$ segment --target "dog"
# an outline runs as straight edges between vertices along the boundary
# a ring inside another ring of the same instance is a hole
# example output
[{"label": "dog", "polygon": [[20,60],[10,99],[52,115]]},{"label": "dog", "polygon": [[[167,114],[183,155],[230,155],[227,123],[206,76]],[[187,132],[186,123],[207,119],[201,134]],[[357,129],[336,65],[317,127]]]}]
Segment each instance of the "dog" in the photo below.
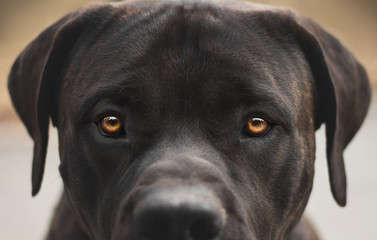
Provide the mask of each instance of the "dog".
[{"label": "dog", "polygon": [[59,170],[64,184],[64,192],[55,212],[47,238],[57,240],[164,240],[183,239],[204,240],[225,239],[276,240],[319,239],[303,214],[312,188],[315,156],[315,131],[324,123],[326,127],[327,152],[331,189],[336,202],[343,207],[346,203],[346,178],[342,152],[360,127],[367,112],[371,94],[367,73],[350,52],[334,37],[313,21],[291,10],[239,1],[175,0],[151,1],[133,0],[124,2],[90,4],[65,16],[45,30],[19,55],[10,72],[8,86],[14,106],[34,141],[34,154],[32,172],[32,196],[36,195],[40,189],[43,176],[50,118],[58,131],[60,162]]}]

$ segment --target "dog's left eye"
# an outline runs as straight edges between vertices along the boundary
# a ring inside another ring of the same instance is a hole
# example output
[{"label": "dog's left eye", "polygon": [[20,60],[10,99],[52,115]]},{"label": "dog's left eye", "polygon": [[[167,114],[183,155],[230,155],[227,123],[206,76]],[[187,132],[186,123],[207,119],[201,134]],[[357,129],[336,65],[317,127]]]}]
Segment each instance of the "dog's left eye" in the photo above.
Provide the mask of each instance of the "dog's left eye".
[{"label": "dog's left eye", "polygon": [[117,137],[123,135],[124,131],[124,127],[122,122],[118,117],[114,116],[107,116],[101,119],[97,122],[97,126],[101,134],[108,137]]},{"label": "dog's left eye", "polygon": [[248,136],[256,137],[260,137],[264,135],[270,130],[271,126],[267,121],[261,118],[255,117],[248,119],[247,123],[245,127],[245,131]]}]

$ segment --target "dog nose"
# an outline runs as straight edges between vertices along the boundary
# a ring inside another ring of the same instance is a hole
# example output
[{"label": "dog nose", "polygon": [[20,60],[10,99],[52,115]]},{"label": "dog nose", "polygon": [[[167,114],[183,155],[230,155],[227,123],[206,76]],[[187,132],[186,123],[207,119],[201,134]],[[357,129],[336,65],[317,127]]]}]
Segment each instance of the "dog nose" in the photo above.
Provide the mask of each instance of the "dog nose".
[{"label": "dog nose", "polygon": [[147,194],[142,200],[138,202],[134,211],[134,230],[136,234],[136,239],[141,240],[174,240],[179,239],[186,240],[209,240],[216,239],[225,223],[226,217],[226,213],[219,200],[210,192],[206,189],[201,187],[191,187],[187,188],[178,188],[173,190],[169,189],[156,189],[151,193]]}]

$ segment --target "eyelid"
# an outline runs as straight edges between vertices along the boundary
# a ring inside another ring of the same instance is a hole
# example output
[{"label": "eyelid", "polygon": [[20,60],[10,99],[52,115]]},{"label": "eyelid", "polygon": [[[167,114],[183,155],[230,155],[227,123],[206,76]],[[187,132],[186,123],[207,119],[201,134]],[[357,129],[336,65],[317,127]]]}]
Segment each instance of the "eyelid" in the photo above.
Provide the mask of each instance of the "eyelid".
[{"label": "eyelid", "polygon": [[105,112],[97,115],[97,117],[94,117],[96,123],[97,122],[98,122],[102,120],[107,117],[115,117],[122,121],[123,122],[124,120],[122,116],[118,113],[114,111],[107,111],[109,112]]},{"label": "eyelid", "polygon": [[262,106],[256,105],[258,106],[253,106],[252,109],[247,109],[246,113],[242,115],[242,124],[243,124],[253,117],[257,117],[261,118],[265,120],[273,127],[277,127],[277,126],[281,127],[287,131],[294,128],[295,126],[295,116],[292,114],[288,115],[284,114],[282,114],[282,111],[276,111],[277,107],[271,106],[270,105]]},{"label": "eyelid", "polygon": [[273,117],[269,114],[265,112],[261,111],[252,111],[244,116],[243,121],[243,122],[247,122],[249,119],[254,118],[260,118],[264,120],[271,125],[279,124],[277,120],[276,122],[276,118]]},{"label": "eyelid", "polygon": [[116,117],[122,121],[123,123],[125,120],[125,107],[110,103],[108,102],[110,101],[105,101],[97,104],[92,108],[90,113],[91,119],[90,121],[98,121],[105,117],[112,116]]}]

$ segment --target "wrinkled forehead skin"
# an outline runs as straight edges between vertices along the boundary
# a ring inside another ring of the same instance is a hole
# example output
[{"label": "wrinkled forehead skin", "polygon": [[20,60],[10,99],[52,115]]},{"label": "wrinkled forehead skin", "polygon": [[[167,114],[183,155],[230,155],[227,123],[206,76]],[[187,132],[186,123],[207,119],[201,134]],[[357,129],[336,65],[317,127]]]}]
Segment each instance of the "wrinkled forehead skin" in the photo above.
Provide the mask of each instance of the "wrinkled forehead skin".
[{"label": "wrinkled forehead skin", "polygon": [[[107,92],[125,96],[131,102],[151,107],[150,100],[156,103],[153,109],[157,112],[175,112],[184,105],[194,108],[186,112],[207,111],[204,107],[216,102],[236,102],[234,98],[251,98],[272,101],[281,109],[292,114],[293,119],[297,119],[296,112],[300,112],[303,101],[312,94],[309,68],[294,40],[274,23],[276,19],[271,18],[257,8],[253,10],[243,11],[232,6],[207,6],[201,3],[180,5],[173,2],[154,6],[150,3],[131,6],[132,2],[108,10],[109,14],[94,22],[84,30],[78,44],[72,51],[63,82],[63,91],[71,92],[74,97],[63,101],[62,105],[75,106],[75,112],[81,112],[83,106],[89,102],[93,102]],[[86,93],[84,97],[81,93],[84,88]],[[234,91],[240,91],[240,94],[234,95]],[[159,109],[155,106],[163,107],[166,109]],[[250,7],[246,5],[239,8]]]}]

